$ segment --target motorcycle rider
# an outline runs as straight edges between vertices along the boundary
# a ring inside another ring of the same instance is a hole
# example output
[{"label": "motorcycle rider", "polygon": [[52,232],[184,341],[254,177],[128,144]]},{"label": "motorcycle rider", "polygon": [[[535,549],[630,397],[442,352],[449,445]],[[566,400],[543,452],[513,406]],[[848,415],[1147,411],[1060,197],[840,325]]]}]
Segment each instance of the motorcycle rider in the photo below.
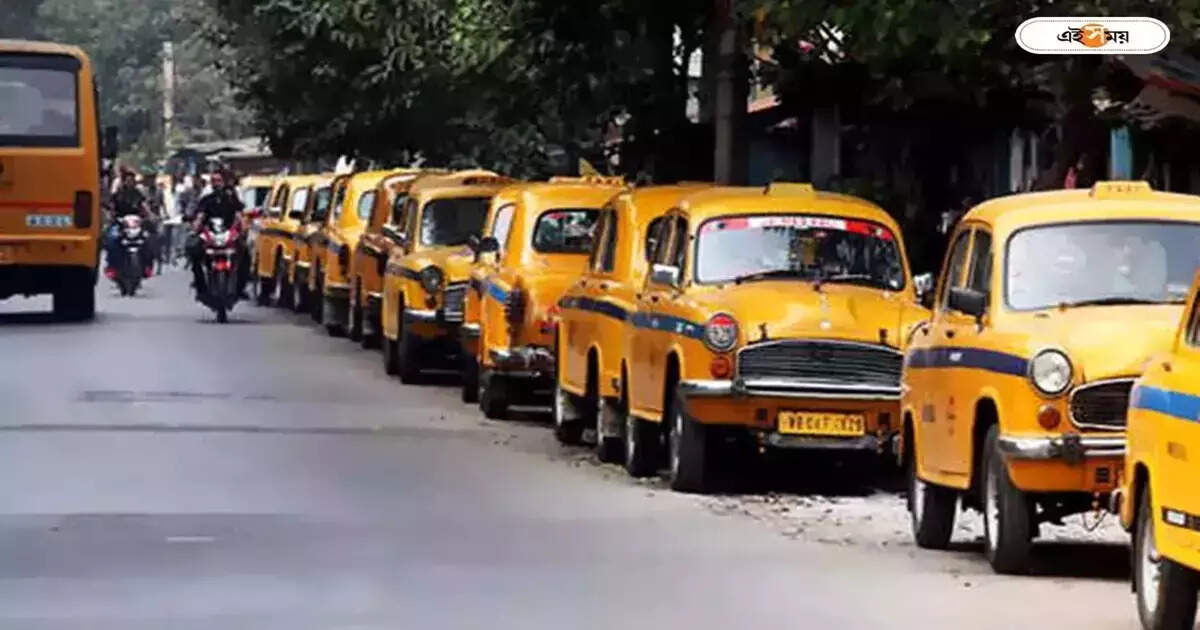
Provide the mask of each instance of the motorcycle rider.
[{"label": "motorcycle rider", "polygon": [[132,215],[137,215],[146,220],[148,213],[147,200],[138,188],[136,174],[126,167],[121,169],[121,175],[119,187],[110,199],[112,207],[112,223],[106,237],[106,259],[109,270],[114,268],[122,253],[120,247],[120,219],[125,216]]},{"label": "motorcycle rider", "polygon": [[[207,290],[203,267],[204,248],[199,238],[199,233],[210,218],[221,218],[227,227],[240,223],[244,206],[237,196],[236,192],[228,182],[234,181],[228,173],[218,171],[210,175],[211,192],[201,197],[197,204],[188,253],[193,274],[193,283],[198,295],[203,295]],[[238,266],[237,286],[238,292],[242,299],[248,299],[244,289],[248,281],[249,263],[243,231],[239,236],[237,244],[238,256],[237,262]]]}]

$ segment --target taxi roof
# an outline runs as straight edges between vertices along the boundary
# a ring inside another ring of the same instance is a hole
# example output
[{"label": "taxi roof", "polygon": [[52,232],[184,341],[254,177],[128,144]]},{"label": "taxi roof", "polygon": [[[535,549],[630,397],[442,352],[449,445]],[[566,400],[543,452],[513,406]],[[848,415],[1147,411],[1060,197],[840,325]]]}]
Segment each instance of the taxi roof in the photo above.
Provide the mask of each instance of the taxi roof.
[{"label": "taxi roof", "polygon": [[247,175],[240,178],[238,182],[238,187],[247,187],[254,186],[259,187],[270,186],[283,178],[271,175]]},{"label": "taxi roof", "polygon": [[594,183],[586,181],[562,179],[555,181],[525,183],[514,186],[513,194],[523,197],[527,205],[542,207],[591,207],[600,208],[623,190],[628,190],[627,186],[614,182]]},{"label": "taxi roof", "polygon": [[88,58],[82,49],[76,46],[44,41],[20,40],[0,38],[0,52],[32,53],[39,54],[52,54],[67,55],[83,59]]},{"label": "taxi roof", "polygon": [[899,226],[889,214],[877,205],[867,200],[845,194],[816,190],[807,184],[776,183],[765,187],[737,187],[721,186],[705,189],[687,197],[680,203],[680,208],[699,221],[719,216],[744,215],[785,212],[790,213],[799,212],[872,221],[888,227],[899,235]]},{"label": "taxi roof", "polygon": [[1004,230],[1012,230],[1026,225],[1119,218],[1134,219],[1156,219],[1161,220],[1173,218],[1200,221],[1200,196],[1152,190],[1147,182],[1098,182],[1090,189],[1071,189],[1015,194],[986,201],[971,209],[961,220],[983,222]]},{"label": "taxi roof", "polygon": [[501,189],[512,184],[514,180],[491,171],[480,169],[470,169],[454,172],[432,173],[420,176],[413,184],[409,191],[410,195],[424,199],[477,196],[492,196]]},{"label": "taxi roof", "polygon": [[405,169],[389,169],[387,170],[378,170],[357,172],[349,175],[347,183],[348,187],[356,191],[373,188],[377,185],[380,180],[392,174],[403,171]]},{"label": "taxi roof", "polygon": [[634,207],[638,222],[645,222],[664,213],[679,204],[681,200],[703,190],[712,188],[715,184],[695,182],[687,182],[675,184],[651,186],[628,189],[618,195]]},{"label": "taxi roof", "polygon": [[281,180],[293,187],[303,187],[313,185],[329,177],[325,175],[311,174],[306,174],[304,175],[289,175]]}]

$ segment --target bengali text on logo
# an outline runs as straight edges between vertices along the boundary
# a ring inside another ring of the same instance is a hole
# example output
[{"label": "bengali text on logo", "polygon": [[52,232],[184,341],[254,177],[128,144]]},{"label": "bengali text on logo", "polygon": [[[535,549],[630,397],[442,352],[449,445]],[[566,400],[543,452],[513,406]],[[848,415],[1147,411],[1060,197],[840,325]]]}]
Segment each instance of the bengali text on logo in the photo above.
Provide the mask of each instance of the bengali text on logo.
[{"label": "bengali text on logo", "polygon": [[1157,52],[1166,47],[1170,40],[1170,32],[1166,25],[1157,19],[1142,17],[1046,17],[1027,20],[1018,27],[1015,34],[1016,41],[1025,51],[1037,54],[1148,54]]}]

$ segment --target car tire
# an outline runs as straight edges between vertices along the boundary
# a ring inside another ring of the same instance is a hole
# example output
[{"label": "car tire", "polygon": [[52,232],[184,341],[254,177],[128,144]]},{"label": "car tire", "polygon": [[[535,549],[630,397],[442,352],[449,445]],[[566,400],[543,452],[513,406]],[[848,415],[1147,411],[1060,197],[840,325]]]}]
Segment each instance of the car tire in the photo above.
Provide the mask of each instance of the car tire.
[{"label": "car tire", "polygon": [[385,373],[390,376],[394,376],[398,374],[399,366],[397,359],[398,342],[389,338],[385,335],[381,337],[381,351],[382,361]]},{"label": "car tire", "polygon": [[616,400],[604,397],[596,397],[596,443],[595,447],[597,456],[600,461],[606,463],[617,463],[623,461],[624,442],[621,435],[605,435],[603,431],[605,425],[620,426],[620,406]]},{"label": "car tire", "polygon": [[352,341],[361,343],[363,339],[363,314],[360,288],[356,282],[352,292],[350,301],[348,318],[349,322],[348,338]]},{"label": "car tire", "polygon": [[73,277],[53,293],[52,307],[54,315],[57,319],[64,321],[88,321],[93,319],[95,315],[95,286],[91,280],[90,271],[71,274]]},{"label": "car tire", "polygon": [[477,359],[471,355],[463,358],[460,377],[461,379],[461,399],[463,403],[472,404],[478,403],[479,399],[479,367]]},{"label": "car tire", "polygon": [[[656,474],[659,468],[661,447],[660,438],[661,434],[660,425],[637,417],[630,412],[629,407],[624,398],[618,411],[624,415],[624,465],[627,473],[633,478],[643,478]],[[628,391],[623,387],[622,392]]]},{"label": "car tire", "polygon": [[307,283],[293,282],[293,293],[291,306],[294,313],[303,313],[308,308],[307,295]]},{"label": "car tire", "polygon": [[909,431],[905,436],[908,453],[905,458],[906,472],[908,484],[906,501],[909,512],[914,540],[917,546],[925,549],[944,550],[949,547],[957,510],[957,493],[952,489],[922,481],[918,476],[916,443]]},{"label": "car tire", "polygon": [[271,305],[274,288],[274,284],[273,279],[259,276],[258,281],[256,300],[256,305],[264,307]]},{"label": "car tire", "polygon": [[[567,445],[578,445],[581,440],[585,422],[580,415],[584,403],[580,398],[569,393],[561,385],[561,361],[555,360],[553,392],[551,402],[555,436],[560,443]],[[555,348],[560,348],[556,337]]]},{"label": "car tire", "polygon": [[481,378],[482,385],[480,389],[479,400],[480,409],[486,418],[496,420],[506,420],[508,416],[509,405],[508,400],[507,383],[500,379],[493,376],[486,378]]},{"label": "car tire", "polygon": [[1149,630],[1190,629],[1194,627],[1197,608],[1197,593],[1200,583],[1197,572],[1158,554],[1154,529],[1155,521],[1148,483],[1143,492],[1139,504],[1134,535],[1133,581],[1136,594],[1138,615],[1144,629]]},{"label": "car tire", "polygon": [[285,266],[281,257],[277,257],[275,271],[275,283],[278,290],[275,301],[275,306],[281,308],[291,308],[291,303],[293,299],[293,290],[288,278]]},{"label": "car tire", "polygon": [[697,493],[706,492],[710,485],[711,468],[710,461],[710,451],[706,427],[686,416],[682,399],[677,394],[663,417],[669,421],[668,456],[669,482],[672,489],[678,492]]},{"label": "car tire", "polygon": [[324,300],[323,283],[323,273],[319,266],[314,267],[317,274],[315,278],[313,290],[309,293],[308,300],[310,310],[310,314],[314,322],[318,324],[323,323],[323,304]]},{"label": "car tire", "polygon": [[397,364],[397,373],[402,383],[407,384],[416,384],[420,383],[422,365],[419,352],[419,339],[413,334],[401,328],[399,341],[396,348]]},{"label": "car tire", "polygon": [[1013,485],[1004,459],[998,448],[999,425],[993,425],[989,430],[985,439],[981,473],[982,504],[984,516],[984,542],[986,556],[994,571],[1000,574],[1020,574],[1028,571],[1034,531],[1031,501],[1027,495]]}]

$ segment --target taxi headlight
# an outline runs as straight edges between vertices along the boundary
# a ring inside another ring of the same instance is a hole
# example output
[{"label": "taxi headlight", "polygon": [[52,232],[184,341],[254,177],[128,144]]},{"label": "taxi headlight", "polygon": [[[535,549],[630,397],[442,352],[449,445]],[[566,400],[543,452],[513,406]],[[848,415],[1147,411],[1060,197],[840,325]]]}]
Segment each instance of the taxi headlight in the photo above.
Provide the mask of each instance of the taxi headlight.
[{"label": "taxi headlight", "polygon": [[1029,366],[1029,377],[1034,386],[1042,393],[1049,396],[1056,396],[1065,392],[1071,384],[1073,369],[1070,361],[1065,354],[1057,350],[1043,350],[1033,357]]},{"label": "taxi headlight", "polygon": [[440,269],[434,266],[430,266],[422,270],[420,274],[421,283],[426,292],[432,294],[436,293],[444,285],[444,274]]}]

